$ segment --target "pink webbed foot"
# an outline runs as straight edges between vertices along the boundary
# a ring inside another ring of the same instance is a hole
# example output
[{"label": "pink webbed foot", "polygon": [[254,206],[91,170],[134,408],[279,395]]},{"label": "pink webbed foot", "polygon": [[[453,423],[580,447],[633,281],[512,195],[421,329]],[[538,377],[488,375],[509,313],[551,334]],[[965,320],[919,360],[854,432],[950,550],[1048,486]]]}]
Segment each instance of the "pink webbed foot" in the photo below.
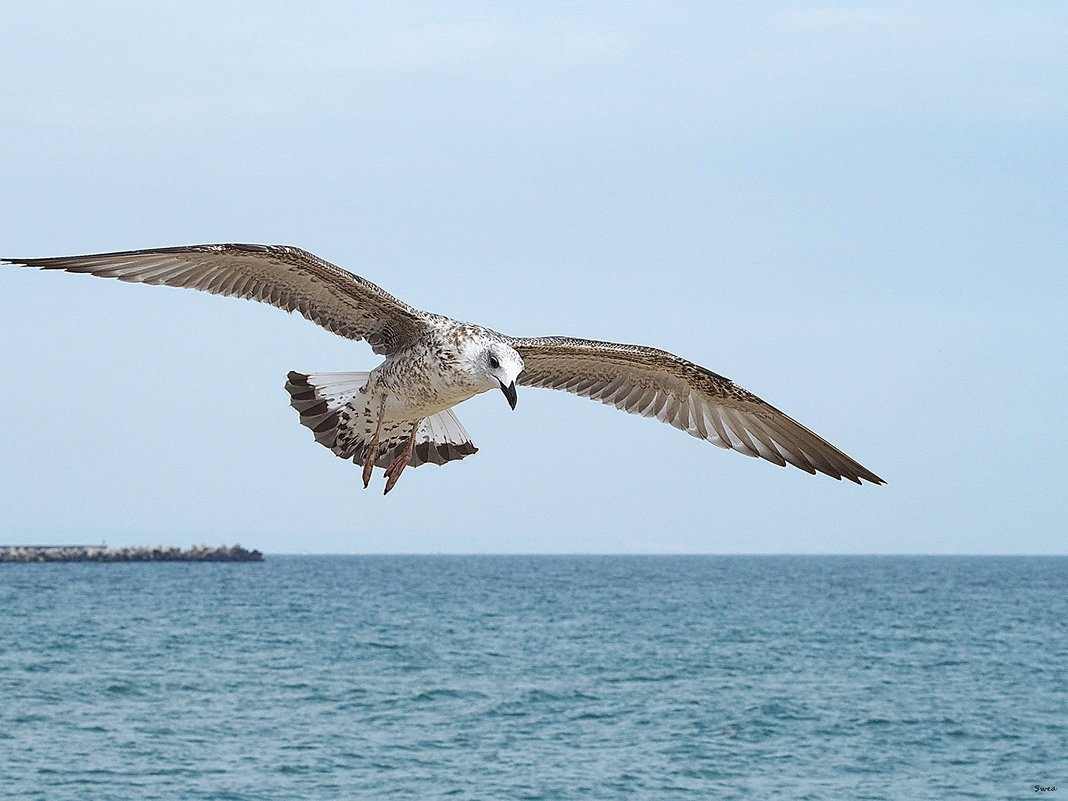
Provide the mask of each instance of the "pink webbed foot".
[{"label": "pink webbed foot", "polygon": [[380,436],[382,427],[385,402],[385,397],[383,396],[379,404],[378,418],[375,432],[365,454],[362,476],[364,489],[368,489],[373,470],[378,458],[380,450]]},{"label": "pink webbed foot", "polygon": [[398,481],[401,474],[410,461],[411,457],[409,452],[406,450],[392,461],[385,471],[385,475],[387,482],[384,490],[384,494],[388,494]]},{"label": "pink webbed foot", "polygon": [[377,460],[379,452],[379,444],[377,439],[372,442],[365,455],[362,475],[364,490],[368,487],[371,479],[373,468]]},{"label": "pink webbed foot", "polygon": [[414,455],[417,430],[422,421],[421,420],[414,423],[404,448],[393,460],[386,469],[385,474],[387,481],[383,494],[388,494],[398,481],[401,474],[411,461]]}]

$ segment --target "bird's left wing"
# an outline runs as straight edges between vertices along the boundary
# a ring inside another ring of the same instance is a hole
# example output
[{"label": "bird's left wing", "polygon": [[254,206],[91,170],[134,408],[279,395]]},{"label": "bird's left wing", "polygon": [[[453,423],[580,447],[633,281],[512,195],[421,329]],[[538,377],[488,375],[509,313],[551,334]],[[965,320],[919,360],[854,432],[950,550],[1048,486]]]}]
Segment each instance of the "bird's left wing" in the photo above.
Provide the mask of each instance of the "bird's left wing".
[{"label": "bird's left wing", "polygon": [[387,354],[419,338],[426,331],[425,315],[376,285],[296,247],[278,245],[210,244],[49,258],[3,258],[1,262],[45,269],[56,269],[133,282],[191,288],[215,294],[236,296],[272,305],[290,312],[295,311],[331,332],[350,339],[368,341],[376,353]]},{"label": "bird's left wing", "polygon": [[658,419],[712,444],[784,466],[787,462],[809,473],[820,471],[835,478],[883,485],[883,480],[819,436],[774,407],[724,377],[670,353],[652,348],[561,337],[509,339],[525,362],[517,384],[563,390],[613,406],[624,411]]}]

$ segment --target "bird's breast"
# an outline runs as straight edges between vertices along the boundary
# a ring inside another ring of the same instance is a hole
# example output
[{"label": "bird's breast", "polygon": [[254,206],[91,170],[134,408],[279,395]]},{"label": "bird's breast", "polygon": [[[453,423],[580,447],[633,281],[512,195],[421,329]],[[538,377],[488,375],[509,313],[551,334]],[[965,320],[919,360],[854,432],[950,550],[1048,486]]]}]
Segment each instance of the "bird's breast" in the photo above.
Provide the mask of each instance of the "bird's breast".
[{"label": "bird's breast", "polygon": [[456,370],[450,360],[439,358],[437,353],[432,350],[398,354],[375,371],[368,389],[374,397],[385,399],[385,411],[387,416],[393,419],[414,420],[431,416],[466,400],[479,393],[480,389],[470,384],[462,373]]}]

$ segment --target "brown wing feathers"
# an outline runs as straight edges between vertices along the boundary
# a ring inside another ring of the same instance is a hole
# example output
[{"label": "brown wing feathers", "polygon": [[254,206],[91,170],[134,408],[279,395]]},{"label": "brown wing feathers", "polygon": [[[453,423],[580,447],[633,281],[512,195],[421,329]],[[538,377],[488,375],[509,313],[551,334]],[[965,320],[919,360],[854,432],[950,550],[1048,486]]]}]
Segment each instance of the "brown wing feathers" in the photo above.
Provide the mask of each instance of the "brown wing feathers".
[{"label": "brown wing feathers", "polygon": [[341,269],[299,248],[275,245],[220,244],[151,249],[55,258],[5,259],[8,263],[87,274],[125,281],[196,289],[215,294],[237,296],[299,313],[328,330],[348,339],[366,339],[377,352],[386,354],[419,337],[424,329],[423,315],[369,281]]},{"label": "brown wing feathers", "polygon": [[782,466],[789,463],[809,473],[822,472],[837,479],[883,484],[883,480],[806,427],[727,378],[667,352],[645,347],[559,337],[510,340],[526,364],[518,383],[525,385],[565,390],[635,414],[654,417],[699,438]]}]

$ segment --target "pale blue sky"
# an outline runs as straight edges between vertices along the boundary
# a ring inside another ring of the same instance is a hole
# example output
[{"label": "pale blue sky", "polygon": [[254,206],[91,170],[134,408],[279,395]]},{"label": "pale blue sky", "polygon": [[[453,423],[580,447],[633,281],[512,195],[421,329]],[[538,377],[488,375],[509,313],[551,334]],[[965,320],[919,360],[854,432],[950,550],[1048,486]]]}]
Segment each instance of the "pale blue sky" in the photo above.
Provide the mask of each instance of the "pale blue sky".
[{"label": "pale blue sky", "polygon": [[194,293],[7,268],[0,270],[0,360],[8,387],[0,399],[0,542],[106,540],[111,544],[239,541],[265,551],[1068,553],[1064,419],[1068,356],[1068,6],[1059,3],[453,4],[0,3],[0,256],[38,256],[223,241],[297,244],[372,280],[416,306],[521,335],[565,334],[662,346],[728,376],[788,412],[890,481],[888,487],[856,486],[724,452],[670,428],[560,393],[525,389],[514,413],[496,392],[456,409],[481,451],[462,463],[409,471],[390,496],[361,488],[359,470],[315,444],[286,401],[287,370],[368,370],[379,361],[365,344],[342,340],[272,308]]}]

